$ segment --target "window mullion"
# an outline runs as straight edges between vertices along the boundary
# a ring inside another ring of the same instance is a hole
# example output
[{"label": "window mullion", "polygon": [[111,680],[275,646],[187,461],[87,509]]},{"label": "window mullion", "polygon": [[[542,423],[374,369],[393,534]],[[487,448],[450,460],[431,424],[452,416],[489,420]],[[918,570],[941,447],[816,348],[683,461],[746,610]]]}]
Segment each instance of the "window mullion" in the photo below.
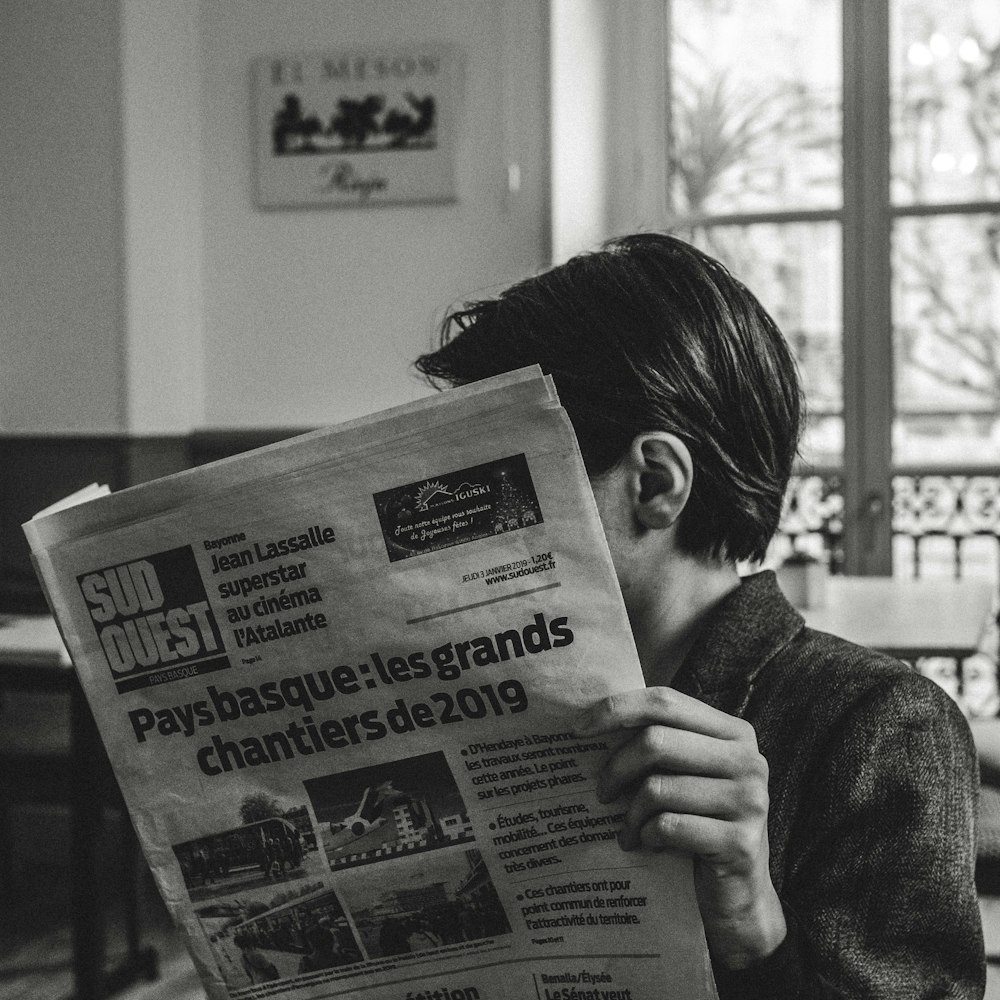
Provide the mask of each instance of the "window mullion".
[{"label": "window mullion", "polygon": [[846,572],[865,575],[891,574],[891,511],[893,388],[893,354],[891,308],[889,177],[890,136],[889,33],[888,0],[845,0],[843,11],[844,94],[843,107],[844,154],[843,305],[844,327],[844,551]]}]

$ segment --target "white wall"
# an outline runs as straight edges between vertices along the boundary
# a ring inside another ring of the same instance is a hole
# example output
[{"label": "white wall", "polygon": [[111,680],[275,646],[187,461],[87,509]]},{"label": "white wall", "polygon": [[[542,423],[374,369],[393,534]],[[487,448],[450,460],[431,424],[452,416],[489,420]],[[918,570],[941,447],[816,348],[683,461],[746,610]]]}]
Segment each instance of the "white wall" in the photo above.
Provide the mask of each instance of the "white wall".
[{"label": "white wall", "polygon": [[553,256],[558,262],[595,245],[608,236],[608,147],[612,125],[607,93],[613,18],[610,0],[551,0],[550,8],[552,48],[550,89],[552,97],[552,226]]},{"label": "white wall", "polygon": [[200,0],[121,0],[121,40],[125,242],[123,260],[126,295],[124,346],[126,366],[126,429],[135,434],[183,433],[204,422],[202,123]]},{"label": "white wall", "polygon": [[610,237],[636,231],[663,228],[666,218],[666,162],[663,138],[667,133],[665,54],[667,47],[664,0],[550,0],[552,48],[551,69],[552,119],[552,240],[554,261],[559,262],[580,251],[589,250]]},{"label": "white wall", "polygon": [[117,9],[111,0],[67,0],[60,2],[0,2],[0,433],[106,432],[121,429],[124,419],[124,378],[122,353],[121,192]]},{"label": "white wall", "polygon": [[[431,345],[435,324],[453,301],[491,291],[546,264],[549,260],[546,0],[21,0],[0,5],[0,278],[0,431],[177,433],[205,427],[300,427],[336,422],[426,393],[408,369],[413,357]],[[396,44],[415,40],[453,42],[465,55],[465,84],[457,154],[458,201],[453,204],[360,209],[260,210],[252,205],[249,62],[259,56]],[[519,165],[520,191],[508,191],[509,164]]]},{"label": "white wall", "polygon": [[[408,373],[411,359],[429,346],[435,322],[454,299],[481,293],[542,266],[547,260],[545,42],[544,5],[538,0],[485,3],[480,0],[299,0],[293,3],[247,3],[243,0],[206,0],[202,3],[205,416],[207,426],[303,426],[337,421],[421,395],[428,391]],[[404,43],[411,40],[453,42],[465,53],[464,105],[458,145],[458,200],[456,204],[343,209],[264,211],[252,205],[249,129],[249,64],[258,56]],[[507,192],[507,159],[514,156],[521,165],[522,189],[513,199]]]}]

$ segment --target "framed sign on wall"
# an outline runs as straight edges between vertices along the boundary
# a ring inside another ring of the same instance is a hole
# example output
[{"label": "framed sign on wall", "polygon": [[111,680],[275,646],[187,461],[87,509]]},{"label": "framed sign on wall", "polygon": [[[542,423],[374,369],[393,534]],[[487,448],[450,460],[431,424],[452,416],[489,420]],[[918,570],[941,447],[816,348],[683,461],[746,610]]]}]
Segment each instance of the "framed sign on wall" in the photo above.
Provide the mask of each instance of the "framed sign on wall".
[{"label": "framed sign on wall", "polygon": [[440,45],[260,58],[253,63],[254,141],[256,203],[263,208],[318,206],[352,207],[419,202],[455,201],[455,134],[459,100],[458,56],[452,48]]}]

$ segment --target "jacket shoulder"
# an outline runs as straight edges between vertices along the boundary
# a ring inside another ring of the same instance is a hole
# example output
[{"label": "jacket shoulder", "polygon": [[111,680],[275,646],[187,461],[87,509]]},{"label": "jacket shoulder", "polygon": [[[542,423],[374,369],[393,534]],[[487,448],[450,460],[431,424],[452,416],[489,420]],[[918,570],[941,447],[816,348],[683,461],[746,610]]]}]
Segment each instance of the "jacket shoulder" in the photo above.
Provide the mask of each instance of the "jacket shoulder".
[{"label": "jacket shoulder", "polygon": [[797,743],[800,750],[816,753],[847,742],[857,745],[884,745],[889,735],[933,731],[934,743],[950,745],[950,754],[973,761],[975,752],[968,724],[956,702],[937,684],[900,660],[831,635],[804,628],[777,654],[758,679],[758,688],[748,708],[763,743]]},{"label": "jacket shoulder", "polygon": [[773,680],[785,685],[792,683],[798,688],[815,691],[815,697],[829,700],[850,713],[864,712],[866,707],[886,703],[914,720],[947,718],[965,723],[964,717],[954,700],[937,684],[920,673],[915,667],[882,653],[829,634],[803,628],[788,646],[777,654],[773,666]]}]

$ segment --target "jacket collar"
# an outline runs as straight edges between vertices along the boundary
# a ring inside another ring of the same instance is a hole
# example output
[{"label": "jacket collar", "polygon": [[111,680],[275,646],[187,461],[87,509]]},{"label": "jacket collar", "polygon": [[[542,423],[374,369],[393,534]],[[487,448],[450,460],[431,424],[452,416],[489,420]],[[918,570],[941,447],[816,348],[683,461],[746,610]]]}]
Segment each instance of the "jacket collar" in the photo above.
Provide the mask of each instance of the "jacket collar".
[{"label": "jacket collar", "polygon": [[769,570],[743,578],[739,587],[724,598],[707,619],[674,678],[672,686],[730,714],[741,714],[747,704],[755,681],[768,664],[804,627],[803,618],[791,605],[780,590],[774,572]]}]

